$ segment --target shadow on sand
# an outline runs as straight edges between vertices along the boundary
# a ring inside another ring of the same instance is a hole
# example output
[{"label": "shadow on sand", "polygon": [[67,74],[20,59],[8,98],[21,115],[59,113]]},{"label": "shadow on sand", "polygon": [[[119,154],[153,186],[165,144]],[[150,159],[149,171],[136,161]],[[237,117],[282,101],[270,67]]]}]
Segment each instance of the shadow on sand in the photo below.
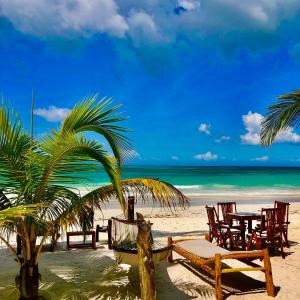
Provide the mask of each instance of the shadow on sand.
[{"label": "shadow on sand", "polygon": [[[97,250],[87,250],[59,251],[52,253],[45,253],[39,268],[41,274],[40,295],[47,300],[76,300],[99,299],[140,299],[140,289],[138,268],[125,265],[117,265],[112,257],[105,255],[107,250],[99,249]],[[170,266],[166,261],[156,265],[155,274],[155,279],[158,299],[194,299],[199,297],[199,295],[213,297],[214,293],[213,289],[206,285],[201,286],[196,286],[189,282],[182,280],[176,282],[172,282],[167,271],[167,267]],[[0,299],[11,300],[18,300],[18,294],[14,284],[14,277],[16,274],[16,268],[5,272],[0,272]]]},{"label": "shadow on sand", "polygon": [[[222,288],[223,294],[225,299],[231,295],[239,295],[266,292],[266,286],[265,281],[262,281],[255,279],[240,272],[234,273],[228,273],[222,274]],[[209,284],[214,289],[215,282],[211,275],[206,272],[202,269],[195,266],[188,261],[184,259],[179,259],[175,261],[180,264],[186,268],[203,281]],[[277,294],[281,287],[275,287],[275,293]],[[226,268],[231,267],[223,263],[223,267]]]}]

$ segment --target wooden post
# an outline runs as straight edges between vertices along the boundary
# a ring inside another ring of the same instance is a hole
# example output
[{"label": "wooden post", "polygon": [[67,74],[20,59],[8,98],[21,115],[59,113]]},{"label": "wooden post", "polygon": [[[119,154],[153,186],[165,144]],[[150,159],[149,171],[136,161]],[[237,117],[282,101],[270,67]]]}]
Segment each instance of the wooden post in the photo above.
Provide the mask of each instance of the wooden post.
[{"label": "wooden post", "polygon": [[110,249],[111,251],[112,247],[112,236],[111,238],[112,234],[112,221],[110,218],[108,221],[108,249]]},{"label": "wooden post", "polygon": [[98,249],[96,247],[96,233],[94,230],[92,233],[92,246],[94,250]]},{"label": "wooden post", "polygon": [[275,296],[275,290],[273,281],[271,265],[268,248],[262,249],[264,260],[265,276],[267,292],[268,296],[276,297]]},{"label": "wooden post", "polygon": [[216,299],[219,300],[223,300],[222,288],[221,277],[221,266],[222,268],[221,255],[219,254],[215,254],[215,287]]},{"label": "wooden post", "polygon": [[146,222],[141,214],[137,213],[138,229],[137,241],[138,257],[139,274],[140,278],[141,298],[143,300],[155,300],[156,298],[155,282],[154,277],[154,266],[152,254],[152,247],[151,228],[150,221]]},{"label": "wooden post", "polygon": [[99,242],[99,235],[100,229],[100,225],[96,225],[96,242]]},{"label": "wooden post", "polygon": [[17,252],[16,250],[17,254],[17,255],[21,255],[22,249],[22,242],[21,237],[17,234],[16,240],[17,242]]},{"label": "wooden post", "polygon": [[170,254],[168,256],[168,260],[171,264],[173,261],[173,256],[172,249],[173,241],[171,236],[169,236],[168,239],[168,246],[171,246]]},{"label": "wooden post", "polygon": [[135,198],[133,196],[129,196],[128,199],[127,207],[128,205],[127,213],[127,217],[128,221],[133,223],[134,221],[134,204]]},{"label": "wooden post", "polygon": [[68,232],[66,233],[67,241],[67,250],[71,249],[70,248],[70,237]]}]

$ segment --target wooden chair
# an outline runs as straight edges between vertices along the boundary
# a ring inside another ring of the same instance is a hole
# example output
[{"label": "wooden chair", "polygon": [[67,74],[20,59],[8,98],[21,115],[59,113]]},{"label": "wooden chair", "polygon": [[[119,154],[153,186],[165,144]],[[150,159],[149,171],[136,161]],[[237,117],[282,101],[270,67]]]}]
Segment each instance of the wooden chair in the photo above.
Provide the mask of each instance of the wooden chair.
[{"label": "wooden chair", "polygon": [[241,231],[237,229],[233,228],[230,228],[229,225],[226,225],[219,222],[218,214],[217,213],[215,207],[212,207],[206,206],[207,214],[208,218],[209,232],[209,240],[211,243],[214,239],[220,247],[228,248],[227,247],[227,241],[229,238],[231,248],[233,248],[237,249],[238,247],[239,241],[241,237]]},{"label": "wooden chair", "polygon": [[227,218],[227,214],[237,212],[236,203],[237,202],[218,202],[217,205],[217,213],[220,220],[220,214],[222,214],[222,220],[219,221],[224,224],[229,225],[233,228],[240,229],[240,225],[236,220],[234,224],[230,224],[230,222]]},{"label": "wooden chair", "polygon": [[[264,249],[259,251],[252,251],[250,252],[246,251],[232,252],[217,246],[205,240],[173,240],[170,236],[168,239],[168,244],[172,246],[172,250],[189,260],[193,264],[199,267],[215,278],[215,291],[217,300],[223,300],[222,285],[222,274],[226,273],[248,271],[261,271],[265,273],[266,285],[267,292],[269,296],[275,297],[275,290],[273,282],[270,258],[269,257],[268,249]],[[222,261],[227,259],[235,259],[243,262],[251,267],[231,268],[222,268]],[[258,265],[252,261],[256,259],[260,259],[263,260],[263,266]],[[169,261],[173,263],[172,251],[169,257]],[[214,264],[214,267],[211,265]]]},{"label": "wooden chair", "polygon": [[289,209],[290,203],[287,202],[275,201],[274,206],[274,208],[277,208],[277,223],[279,224],[280,228],[278,229],[282,231],[286,246],[289,247],[288,236],[288,225],[290,224],[289,219]]},{"label": "wooden chair", "polygon": [[280,229],[280,225],[277,221],[278,211],[280,211],[276,208],[262,208],[261,213],[261,224],[248,235],[249,239],[248,240],[248,245],[247,249],[250,250],[254,241],[256,249],[261,249],[266,246],[276,247],[277,243],[279,245],[282,258],[285,258],[285,254],[283,250],[283,233]]},{"label": "wooden chair", "polygon": [[226,224],[228,224],[227,217],[227,213],[232,213],[237,211],[236,206],[236,202],[218,202],[217,205],[217,212],[220,219],[220,215],[222,214],[222,218],[223,218],[222,222]]}]

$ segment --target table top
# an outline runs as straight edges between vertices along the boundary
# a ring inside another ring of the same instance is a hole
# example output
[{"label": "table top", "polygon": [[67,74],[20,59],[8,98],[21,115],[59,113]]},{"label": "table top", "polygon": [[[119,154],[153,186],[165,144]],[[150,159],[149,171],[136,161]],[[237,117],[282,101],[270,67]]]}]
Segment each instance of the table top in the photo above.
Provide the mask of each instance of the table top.
[{"label": "table top", "polygon": [[239,217],[261,217],[261,214],[256,212],[235,212],[233,213],[227,213],[228,216]]},{"label": "table top", "polygon": [[90,235],[95,233],[95,231],[91,230],[89,231],[73,231],[67,232],[67,236],[84,235]]}]

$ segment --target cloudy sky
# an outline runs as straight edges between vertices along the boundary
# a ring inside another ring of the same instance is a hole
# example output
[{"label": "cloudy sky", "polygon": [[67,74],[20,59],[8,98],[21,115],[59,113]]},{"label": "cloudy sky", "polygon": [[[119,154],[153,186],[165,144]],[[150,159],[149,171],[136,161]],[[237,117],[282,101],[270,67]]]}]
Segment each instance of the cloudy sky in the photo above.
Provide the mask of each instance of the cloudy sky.
[{"label": "cloudy sky", "polygon": [[270,149],[259,146],[260,123],[268,105],[279,95],[300,87],[300,0],[254,0],[250,1],[230,0],[18,0],[0,0],[0,92],[20,113],[25,126],[29,124],[31,89],[35,88],[36,98],[36,135],[41,136],[50,128],[56,128],[72,106],[82,98],[96,92],[113,98],[115,103],[122,103],[125,114],[131,118],[125,124],[134,130],[130,135],[133,141],[132,155],[136,157],[127,163],[148,164],[231,165],[300,165],[300,132],[293,128],[278,137],[275,144]]}]

